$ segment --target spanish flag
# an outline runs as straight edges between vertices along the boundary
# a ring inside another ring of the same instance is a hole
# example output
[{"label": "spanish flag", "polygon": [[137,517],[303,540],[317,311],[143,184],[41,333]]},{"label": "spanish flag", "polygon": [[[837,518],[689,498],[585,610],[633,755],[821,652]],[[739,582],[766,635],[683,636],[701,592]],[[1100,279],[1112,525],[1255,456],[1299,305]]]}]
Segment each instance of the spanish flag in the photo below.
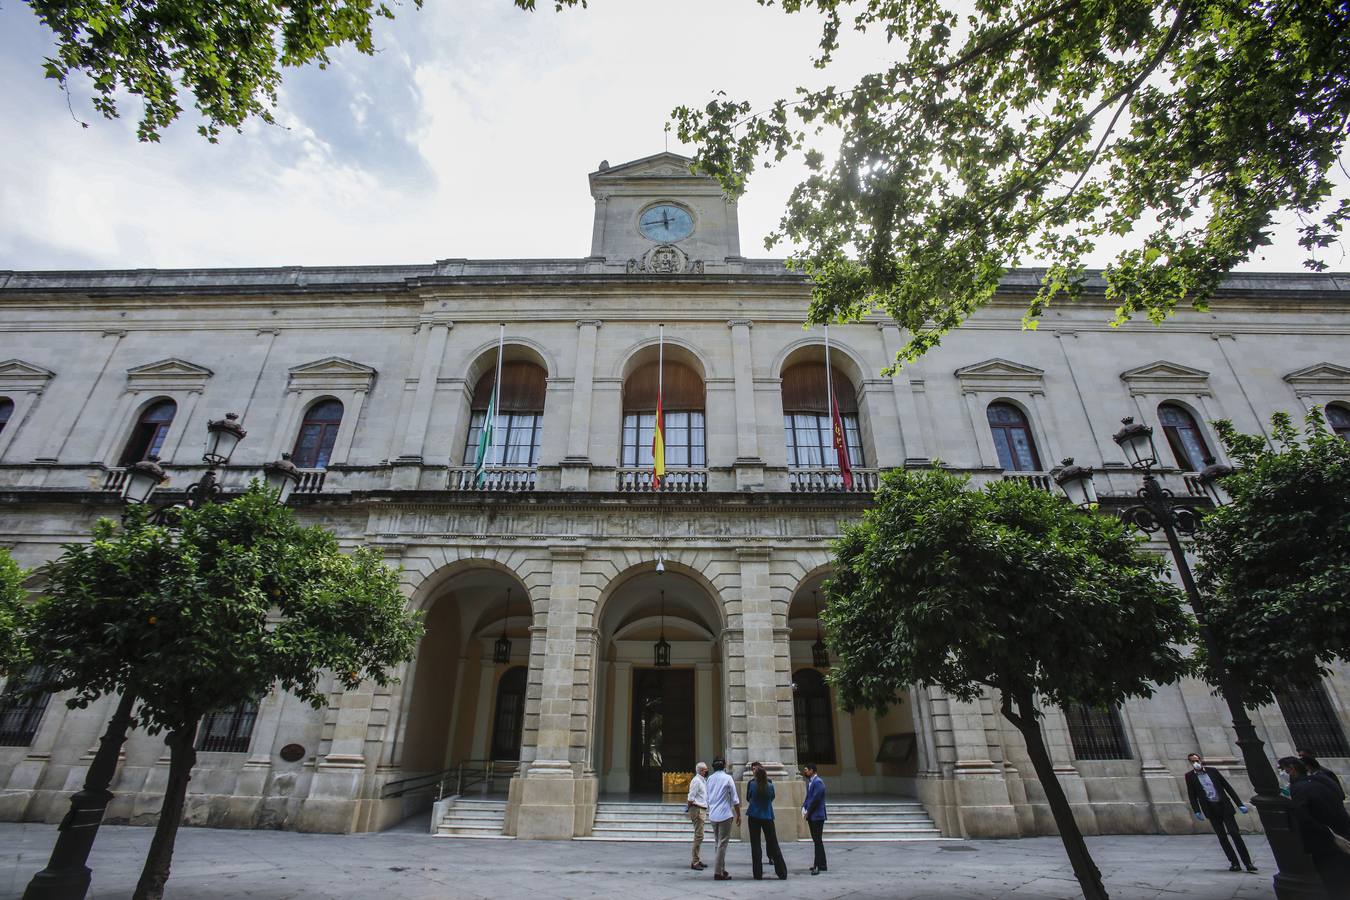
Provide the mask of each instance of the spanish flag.
[{"label": "spanish flag", "polygon": [[664,447],[662,397],[663,377],[663,324],[659,328],[658,373],[658,388],[652,450],[653,462],[653,490],[659,490],[661,486],[661,480],[666,472]]}]

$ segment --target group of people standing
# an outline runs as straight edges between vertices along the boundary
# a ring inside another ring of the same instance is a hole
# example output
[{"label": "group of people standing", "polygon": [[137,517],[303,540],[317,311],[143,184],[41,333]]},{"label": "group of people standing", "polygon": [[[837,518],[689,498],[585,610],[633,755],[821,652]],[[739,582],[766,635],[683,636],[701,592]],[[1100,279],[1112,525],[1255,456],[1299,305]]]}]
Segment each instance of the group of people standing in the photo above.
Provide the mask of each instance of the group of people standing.
[{"label": "group of people standing", "polygon": [[[1350,842],[1350,816],[1344,808],[1345,795],[1339,776],[1321,766],[1313,754],[1306,749],[1298,751],[1298,756],[1284,757],[1276,763],[1288,780],[1287,794],[1293,802],[1294,822],[1303,844],[1332,900],[1350,900],[1350,849],[1342,849],[1337,842]],[[1236,822],[1236,814],[1248,811],[1236,792],[1220,771],[1205,765],[1199,753],[1192,753],[1187,758],[1192,768],[1185,775],[1190,803],[1197,820],[1210,822],[1229,861],[1231,871],[1257,872]]]},{"label": "group of people standing", "polygon": [[[708,867],[700,860],[700,851],[707,823],[712,822],[715,845],[714,880],[729,880],[732,876],[726,871],[725,860],[733,821],[738,828],[741,823],[741,804],[735,781],[725,770],[725,761],[720,757],[713,760],[711,775],[706,764],[699,761],[688,792],[686,807],[693,829],[693,843],[690,869],[700,871]],[[763,879],[763,859],[766,854],[778,879],[787,879],[787,867],[776,833],[773,804],[776,790],[760,762],[751,762],[751,779],[746,789],[747,811],[752,857],[752,874],[755,880]],[[814,844],[814,858],[810,874],[815,875],[828,870],[822,839],[823,827],[826,820],[825,787],[813,763],[803,766],[802,773],[807,782],[807,794],[801,812],[808,825]]]}]

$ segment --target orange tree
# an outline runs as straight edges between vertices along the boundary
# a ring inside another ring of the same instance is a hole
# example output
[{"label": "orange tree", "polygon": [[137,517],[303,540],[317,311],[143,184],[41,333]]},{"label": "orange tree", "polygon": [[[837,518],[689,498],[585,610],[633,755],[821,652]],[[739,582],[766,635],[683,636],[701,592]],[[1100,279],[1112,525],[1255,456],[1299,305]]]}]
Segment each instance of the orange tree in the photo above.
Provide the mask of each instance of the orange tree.
[{"label": "orange tree", "polygon": [[991,692],[1005,717],[1020,732],[1085,898],[1099,900],[1108,896],[1055,774],[1040,725],[1043,706],[1079,703],[1111,708],[1131,696],[1150,696],[1155,685],[1175,681],[1191,668],[1181,649],[1194,634],[1179,591],[1163,578],[1164,560],[1141,547],[1116,518],[1081,513],[1063,499],[1013,481],[994,482],[981,491],[969,490],[965,479],[938,471],[915,473],[896,471],[884,476],[873,505],[858,522],[847,525],[835,546],[835,574],[826,585],[827,605],[822,617],[836,662],[829,677],[845,709],[870,708],[882,712],[915,684],[936,685],[958,698],[970,700]]},{"label": "orange tree", "polygon": [[5,668],[14,672],[32,660],[43,663],[27,691],[72,691],[71,706],[81,707],[106,694],[136,697],[135,722],[152,734],[164,733],[170,756],[170,771],[158,823],[135,895],[137,899],[162,897],[195,754],[195,734],[206,713],[258,699],[277,686],[320,709],[326,704],[327,672],[338,686],[348,690],[366,679],[388,684],[390,668],[411,658],[422,629],[415,615],[408,612],[394,572],[369,548],[343,554],[333,536],[319,527],[302,527],[266,488],[256,486],[230,502],[176,510],[171,525],[153,524],[142,507],[130,510],[123,526],[101,519],[90,542],[65,546],[63,554],[46,568],[48,591],[14,620]]}]

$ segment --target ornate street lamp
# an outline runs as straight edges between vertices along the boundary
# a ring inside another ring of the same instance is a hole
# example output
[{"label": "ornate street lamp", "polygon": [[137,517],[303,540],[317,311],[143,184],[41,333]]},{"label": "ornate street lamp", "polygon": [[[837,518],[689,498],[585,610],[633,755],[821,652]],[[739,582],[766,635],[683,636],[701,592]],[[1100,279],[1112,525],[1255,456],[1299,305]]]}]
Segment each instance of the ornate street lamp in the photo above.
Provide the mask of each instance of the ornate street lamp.
[{"label": "ornate street lamp", "polygon": [[1093,480],[1093,470],[1089,467],[1075,465],[1072,456],[1062,460],[1062,468],[1054,477],[1056,482],[1074,505],[1082,509],[1090,509],[1097,504],[1097,496]]},{"label": "ornate street lamp", "polygon": [[[105,811],[114,794],[108,789],[131,723],[137,696],[127,691],[120,698],[86,774],[84,787],[72,796],[70,809],[62,821],[47,867],[33,876],[24,893],[24,900],[83,900],[90,884],[91,871],[86,864]],[[240,441],[246,436],[236,414],[230,413],[221,420],[210,420],[203,461],[209,468],[202,478],[186,488],[186,507],[193,508],[216,500],[222,492],[214,469],[227,464]],[[155,491],[167,478],[157,457],[152,456],[128,466],[121,496],[128,504],[147,505]],[[286,458],[268,468],[278,470],[278,477],[298,481],[298,471]],[[155,522],[173,525],[171,510],[181,507],[172,504],[155,511]],[[274,483],[269,472],[268,483],[278,489],[281,503],[289,496],[291,490]]]},{"label": "ornate street lamp", "polygon": [[[1141,474],[1143,485],[1136,494],[1140,502],[1120,511],[1122,521],[1150,535],[1163,532],[1180,579],[1197,620],[1210,664],[1231,716],[1247,774],[1257,794],[1252,799],[1276,861],[1275,893],[1278,900],[1321,900],[1326,894],[1297,833],[1291,828],[1294,820],[1292,802],[1280,793],[1280,783],[1264,751],[1263,744],[1245,708],[1244,692],[1223,665],[1222,647],[1208,624],[1205,600],[1196,585],[1179,535],[1194,535],[1200,524],[1200,516],[1190,506],[1176,505],[1173,493],[1160,485],[1152,470],[1159,463],[1150,427],[1135,423],[1127,416],[1113,439],[1121,448],[1132,468]],[[1067,468],[1055,478],[1072,502],[1087,507],[1086,497],[1096,497],[1091,485],[1091,472],[1065,461]],[[1199,476],[1207,496],[1216,506],[1227,502],[1227,495],[1217,483],[1233,469],[1211,463]]]},{"label": "ornate street lamp", "polygon": [[264,465],[264,479],[267,487],[278,494],[278,502],[282,504],[286,503],[294,489],[298,486],[301,476],[300,470],[293,464],[290,453],[283,453],[280,460]]},{"label": "ornate street lamp", "polygon": [[817,668],[828,668],[830,664],[829,650],[823,641],[821,634],[817,591],[812,591],[817,630],[817,638],[811,647],[813,664]]},{"label": "ornate street lamp", "polygon": [[510,662],[512,642],[506,637],[507,623],[509,618],[510,608],[511,591],[508,587],[506,594],[506,610],[504,614],[501,636],[495,641],[493,657],[495,663],[505,664]]},{"label": "ornate street lamp", "polygon": [[1227,492],[1220,483],[1222,479],[1234,473],[1234,469],[1230,466],[1218,463],[1210,456],[1205,460],[1206,466],[1199,474],[1198,479],[1207,497],[1215,507],[1226,505],[1232,501]]},{"label": "ornate street lamp", "polygon": [[671,665],[670,657],[671,651],[671,644],[665,639],[664,630],[664,589],[660,593],[660,632],[659,639],[654,646],[654,666],[663,668]]}]

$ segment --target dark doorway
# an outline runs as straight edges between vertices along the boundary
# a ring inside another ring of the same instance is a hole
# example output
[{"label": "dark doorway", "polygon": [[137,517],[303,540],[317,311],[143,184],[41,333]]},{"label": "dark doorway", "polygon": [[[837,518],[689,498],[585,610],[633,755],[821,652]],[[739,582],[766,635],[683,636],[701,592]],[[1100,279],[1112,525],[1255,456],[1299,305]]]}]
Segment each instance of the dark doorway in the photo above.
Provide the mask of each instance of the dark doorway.
[{"label": "dark doorway", "polygon": [[630,791],[634,793],[662,793],[662,772],[692,772],[695,762],[694,671],[687,669],[635,669],[633,677],[632,761]]},{"label": "dark doorway", "polygon": [[518,666],[510,669],[501,677],[498,686],[491,754],[492,760],[519,760],[523,727],[527,673],[526,667]]}]

